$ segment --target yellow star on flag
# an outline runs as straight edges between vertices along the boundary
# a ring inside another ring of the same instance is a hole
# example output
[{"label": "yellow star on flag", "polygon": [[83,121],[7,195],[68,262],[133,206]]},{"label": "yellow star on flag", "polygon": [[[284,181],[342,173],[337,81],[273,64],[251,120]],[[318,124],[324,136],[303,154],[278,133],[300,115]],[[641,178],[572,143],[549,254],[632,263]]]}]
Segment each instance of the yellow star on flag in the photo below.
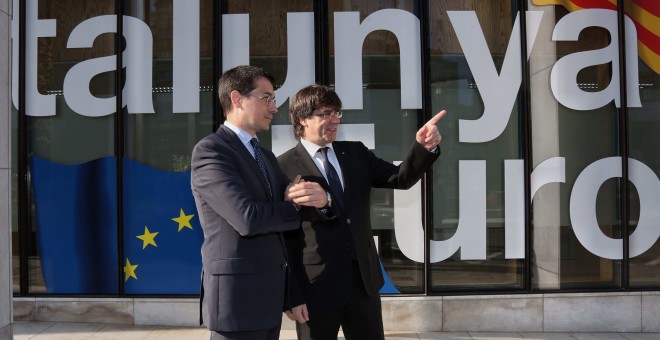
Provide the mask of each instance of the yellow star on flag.
[{"label": "yellow star on flag", "polygon": [[157,248],[157,246],[155,242],[155,238],[158,234],[160,232],[151,233],[148,229],[146,225],[144,234],[135,237],[142,240],[143,242],[143,249],[145,249],[150,244]]},{"label": "yellow star on flag", "polygon": [[125,282],[128,281],[129,278],[132,277],[137,280],[137,275],[136,277],[135,271],[138,266],[139,265],[131,265],[131,264],[128,258],[126,258],[126,263],[123,269],[124,269],[125,277]]},{"label": "yellow star on flag", "polygon": [[176,218],[172,218],[172,220],[178,223],[178,232],[180,232],[183,228],[184,227],[190,228],[191,230],[193,229],[191,223],[190,225],[190,221],[194,216],[194,214],[189,215],[185,215],[184,211],[180,208],[180,216]]}]

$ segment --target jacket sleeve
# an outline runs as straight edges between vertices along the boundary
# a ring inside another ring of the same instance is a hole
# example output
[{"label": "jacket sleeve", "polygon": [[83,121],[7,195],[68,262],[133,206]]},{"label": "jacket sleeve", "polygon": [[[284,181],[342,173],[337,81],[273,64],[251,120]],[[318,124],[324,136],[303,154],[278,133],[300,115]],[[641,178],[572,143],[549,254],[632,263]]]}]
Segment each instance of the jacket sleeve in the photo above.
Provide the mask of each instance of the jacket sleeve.
[{"label": "jacket sleeve", "polygon": [[439,156],[440,152],[439,146],[434,152],[430,152],[416,141],[414,141],[403,162],[398,166],[379,158],[369,150],[365,146],[361,144],[365,150],[371,171],[372,177],[372,187],[398,189],[408,189],[420,180],[424,172],[428,170]]},{"label": "jacket sleeve", "polygon": [[242,236],[251,236],[295,229],[299,227],[300,218],[297,211],[291,202],[283,201],[283,189],[279,184],[273,187],[273,191],[274,199],[269,200],[266,192],[256,178],[252,177],[254,173],[245,160],[236,151],[221,143],[212,139],[204,139],[196,145],[192,154],[191,167],[191,181],[193,192],[209,205],[214,212],[225,220]]}]

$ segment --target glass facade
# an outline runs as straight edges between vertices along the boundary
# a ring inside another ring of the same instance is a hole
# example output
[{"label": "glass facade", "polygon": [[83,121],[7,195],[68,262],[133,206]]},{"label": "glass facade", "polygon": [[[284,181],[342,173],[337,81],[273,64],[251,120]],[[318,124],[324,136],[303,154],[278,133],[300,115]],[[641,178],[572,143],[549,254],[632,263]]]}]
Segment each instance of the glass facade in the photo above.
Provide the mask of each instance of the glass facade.
[{"label": "glass facade", "polygon": [[[190,190],[190,153],[196,142],[223,122],[215,87],[220,72],[240,64],[260,65],[275,76],[279,112],[270,131],[259,136],[263,146],[279,155],[295,144],[288,118],[288,100],[298,89],[315,82],[332,86],[344,103],[339,139],[360,140],[384,160],[399,162],[408,151],[418,128],[441,109],[449,112],[440,122],[442,156],[418,184],[407,190],[374,190],[371,199],[372,228],[387,281],[381,294],[445,295],[462,293],[588,291],[660,288],[660,228],[660,160],[654,151],[660,143],[654,128],[660,124],[660,24],[658,8],[646,1],[606,2],[592,8],[586,2],[552,0],[322,1],[211,0],[121,1],[29,1],[22,7],[14,0],[14,55],[25,54],[14,60],[12,135],[12,250],[15,295],[164,296],[193,296],[199,294],[200,248],[203,236]],[[24,45],[19,44],[18,20],[25,20]],[[24,110],[17,111],[22,94]]]},{"label": "glass facade", "polygon": [[[574,74],[566,65],[578,54],[606,50],[611,43],[610,33],[616,33],[616,15],[607,16],[615,32],[608,32],[606,27],[599,26],[583,27],[576,25],[580,12],[567,10],[561,6],[549,10],[543,8],[543,17],[535,43],[530,58],[530,68],[539,70],[543,65],[554,64],[549,72],[539,72],[532,75],[531,94],[532,162],[534,169],[550,159],[563,164],[558,170],[562,172],[563,180],[559,183],[553,183],[539,188],[532,200],[532,211],[533,221],[531,229],[533,240],[532,269],[536,274],[531,285],[536,289],[621,288],[621,259],[607,259],[590,252],[580,241],[578,233],[573,233],[574,223],[580,213],[574,205],[583,205],[574,201],[584,196],[578,191],[578,180],[584,182],[588,167],[603,159],[616,159],[613,165],[621,168],[620,152],[617,140],[619,129],[618,118],[622,113],[611,99],[603,105],[589,105],[595,94],[620,86],[612,81],[617,71],[612,63],[594,63]],[[595,208],[596,221],[581,219],[585,225],[596,225],[606,238],[622,239],[621,211],[619,206],[621,178],[613,178],[601,184]],[[563,76],[575,79],[570,88],[563,82],[552,79]],[[560,99],[553,99],[543,94],[549,92]],[[554,30],[546,29],[545,24],[554,25]],[[615,96],[619,96],[618,90],[614,90]]]},{"label": "glass facade", "polygon": [[[115,22],[108,17],[115,13],[115,1],[102,1],[87,5],[85,11],[71,11],[61,3],[42,1],[28,4],[26,11],[26,31],[38,33],[40,22],[49,29],[44,34],[48,39],[36,38],[29,43],[36,49],[25,49],[36,54],[36,65],[26,65],[26,83],[31,83],[36,100],[26,103],[27,144],[29,179],[28,204],[31,208],[28,221],[29,239],[28,253],[32,255],[28,263],[28,292],[37,294],[51,293],[105,294],[116,292],[117,286],[111,282],[105,283],[116,276],[117,243],[116,202],[107,201],[99,190],[109,189],[108,196],[116,196],[116,187],[102,183],[117,176],[112,165],[101,171],[77,168],[79,164],[87,164],[98,159],[115,159],[115,127],[113,115],[98,116],[83,115],[78,112],[89,104],[95,105],[95,111],[103,110],[115,112],[115,82],[113,58],[116,53],[112,34],[105,34]],[[89,209],[95,208],[97,204],[105,205],[98,214],[73,209],[78,200],[85,200]],[[84,73],[86,67],[96,65],[100,72],[93,78]],[[84,40],[92,34],[97,34],[94,40]],[[69,196],[57,189],[69,191]],[[77,84],[75,78],[83,81]],[[78,91],[84,86],[86,91]],[[64,275],[69,277],[65,283]]]},{"label": "glass facade", "polygon": [[[631,19],[634,23],[635,31],[626,31],[625,40],[638,41],[638,48],[639,58],[631,60],[638,69],[633,74],[638,76],[640,103],[629,109],[626,122],[628,126],[628,156],[631,160],[638,161],[650,168],[657,174],[660,167],[660,158],[654,150],[654,146],[660,143],[659,137],[651,131],[660,126],[660,88],[658,84],[660,80],[660,49],[658,45],[650,42],[655,35],[656,42],[660,34],[659,13],[655,12],[655,21],[640,17],[645,11],[639,11],[636,3],[625,3],[624,11],[632,13]],[[629,287],[642,289],[657,287],[660,273],[660,245],[655,241],[647,250],[635,257],[630,259],[629,266],[630,276]],[[629,187],[627,204],[630,210],[628,223],[630,232],[634,232],[644,216],[646,218],[649,208],[640,196],[640,192],[645,189],[636,184]]]},{"label": "glass facade", "polygon": [[[415,8],[413,1],[398,1],[394,7],[366,1],[349,3],[342,1],[329,1],[328,8],[329,38],[330,64],[334,66],[330,73],[330,84],[341,91],[341,84],[347,81],[349,70],[336,64],[349,58],[349,52],[361,53],[361,66],[359,61],[355,66],[362,68],[361,77],[354,77],[362,85],[355,89],[361,91],[362,101],[361,106],[345,98],[352,99],[357,96],[343,96],[343,112],[342,125],[345,140],[360,140],[384,160],[394,162],[401,161],[410,148],[419,122],[424,118],[421,110],[403,107],[401,99],[403,82],[402,72],[410,72],[402,62],[407,56],[401,52],[408,53],[411,46],[418,42],[418,36],[409,36],[404,28],[411,30],[418,24],[419,9]],[[408,191],[385,189],[372,190],[371,214],[372,228],[386,277],[386,285],[381,293],[422,293],[424,288],[423,261],[417,262],[406,256],[405,251],[397,241],[402,228],[414,228],[421,231],[421,182]],[[370,25],[366,20],[380,20],[390,31]],[[356,30],[348,33],[354,35],[351,40],[346,34],[346,30],[339,27],[349,27]],[[393,9],[397,12],[384,12]],[[359,39],[365,39],[361,45]]]},{"label": "glass facade", "polygon": [[[520,36],[513,24],[520,20],[514,15],[515,2],[507,0],[495,1],[429,2],[430,82],[429,87],[432,112],[447,109],[449,113],[439,126],[443,136],[442,146],[443,152],[442,159],[434,165],[433,178],[432,230],[430,243],[431,281],[431,292],[522,289],[523,281],[523,260],[505,255],[507,244],[505,230],[513,228],[505,224],[505,200],[507,195],[505,183],[506,160],[522,160],[520,115],[519,100],[512,81],[513,73],[520,71],[518,46],[513,45]],[[502,119],[492,119],[500,113]],[[504,94],[506,88],[515,90]]]}]

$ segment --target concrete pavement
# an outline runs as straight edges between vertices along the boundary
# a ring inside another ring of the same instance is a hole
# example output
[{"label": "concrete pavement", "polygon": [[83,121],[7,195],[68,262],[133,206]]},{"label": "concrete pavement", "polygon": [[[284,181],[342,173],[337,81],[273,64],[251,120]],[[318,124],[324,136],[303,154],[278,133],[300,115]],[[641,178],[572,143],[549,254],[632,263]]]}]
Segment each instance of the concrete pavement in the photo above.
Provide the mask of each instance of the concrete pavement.
[{"label": "concrete pavement", "polygon": [[[12,337],[0,340],[76,340],[80,339],[101,340],[209,340],[209,333],[205,328],[191,327],[174,327],[88,323],[46,322],[16,322],[11,327]],[[403,332],[387,331],[386,340],[457,339],[501,340],[520,339],[557,340],[571,339],[586,340],[607,340],[611,339],[628,340],[643,340],[660,339],[660,333],[528,333],[468,332]],[[282,330],[280,340],[296,340],[296,335],[294,330]],[[339,339],[344,339],[341,335]]]}]

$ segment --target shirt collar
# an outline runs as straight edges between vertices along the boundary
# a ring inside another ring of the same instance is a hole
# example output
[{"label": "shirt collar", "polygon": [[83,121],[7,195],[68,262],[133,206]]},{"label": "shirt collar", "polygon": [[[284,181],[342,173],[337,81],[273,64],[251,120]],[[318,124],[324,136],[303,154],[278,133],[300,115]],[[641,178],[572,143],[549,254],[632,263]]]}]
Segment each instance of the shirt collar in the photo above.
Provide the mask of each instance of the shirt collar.
[{"label": "shirt collar", "polygon": [[320,146],[301,138],[300,141],[303,146],[312,158],[315,156],[319,149],[326,147],[333,150],[334,153],[334,150],[332,144],[332,143],[327,144],[324,146]]},{"label": "shirt collar", "polygon": [[253,136],[249,134],[249,133],[226,120],[224,123],[225,127],[226,126],[235,133],[244,145],[250,144],[249,143],[252,138],[256,138],[256,136]]}]

